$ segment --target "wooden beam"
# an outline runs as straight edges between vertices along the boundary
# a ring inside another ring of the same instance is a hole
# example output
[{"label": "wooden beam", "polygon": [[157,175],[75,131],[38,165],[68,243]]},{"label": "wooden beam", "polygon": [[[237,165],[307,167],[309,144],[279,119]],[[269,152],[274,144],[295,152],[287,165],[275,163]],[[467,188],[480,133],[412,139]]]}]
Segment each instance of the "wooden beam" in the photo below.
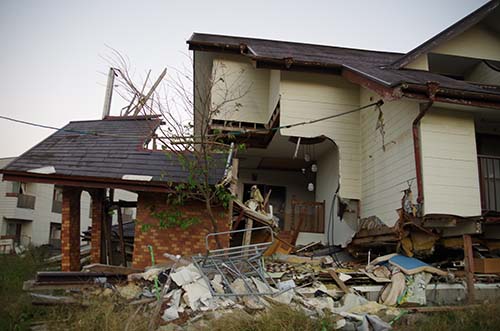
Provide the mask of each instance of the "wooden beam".
[{"label": "wooden beam", "polygon": [[244,232],[243,241],[243,246],[250,245],[251,241],[252,232],[253,224],[253,220],[250,218],[246,218],[245,229],[246,231]]},{"label": "wooden beam", "polygon": [[482,233],[482,227],[480,222],[475,220],[471,221],[465,221],[458,223],[455,227],[445,228],[442,229],[441,236],[446,238],[447,237],[452,237],[459,236],[467,234],[469,235],[474,234],[478,234]]},{"label": "wooden beam", "polygon": [[339,277],[335,271],[336,270],[330,269],[328,269],[328,272],[333,279],[334,279],[337,284],[341,289],[341,290],[347,294],[352,292],[350,288],[346,286],[346,285]]},{"label": "wooden beam", "polygon": [[472,245],[472,240],[470,234],[463,235],[464,251],[465,268],[467,288],[467,295],[468,303],[470,304],[474,303],[475,299],[474,286],[474,263]]}]

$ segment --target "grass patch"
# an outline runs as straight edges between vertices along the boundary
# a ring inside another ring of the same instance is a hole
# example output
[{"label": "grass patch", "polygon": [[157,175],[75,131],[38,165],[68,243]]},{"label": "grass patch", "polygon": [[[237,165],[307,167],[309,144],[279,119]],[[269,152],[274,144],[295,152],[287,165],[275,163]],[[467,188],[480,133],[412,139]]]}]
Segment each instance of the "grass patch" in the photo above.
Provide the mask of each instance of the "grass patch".
[{"label": "grass patch", "polygon": [[207,327],[201,330],[226,331],[272,331],[291,330],[312,331],[333,330],[333,326],[335,322],[333,318],[329,316],[321,319],[314,319],[309,317],[301,310],[297,310],[285,305],[275,305],[270,309],[258,314],[251,315],[243,311],[235,311],[224,315],[218,319],[209,321]]},{"label": "grass patch", "polygon": [[495,331],[500,330],[500,303],[495,303],[491,304],[485,304],[478,307],[465,310],[455,311],[408,315],[393,326],[395,330],[416,331],[435,331],[439,330],[472,331],[480,330],[485,331]]},{"label": "grass patch", "polygon": [[122,300],[116,297],[105,298],[99,297],[90,301],[88,307],[72,306],[57,306],[49,308],[45,308],[46,314],[44,317],[45,324],[49,330],[61,330],[61,329],[81,331],[101,330],[106,331],[121,331],[126,329],[129,331],[138,331],[147,330],[149,319],[143,315],[143,307],[133,306]]},{"label": "grass patch", "polygon": [[47,250],[42,248],[31,248],[25,252],[22,256],[12,255],[0,255],[0,330],[24,330],[29,328],[30,321],[39,314],[38,310],[31,305],[28,295],[22,290],[23,282],[33,278],[37,270],[43,268],[43,261],[47,254]]}]

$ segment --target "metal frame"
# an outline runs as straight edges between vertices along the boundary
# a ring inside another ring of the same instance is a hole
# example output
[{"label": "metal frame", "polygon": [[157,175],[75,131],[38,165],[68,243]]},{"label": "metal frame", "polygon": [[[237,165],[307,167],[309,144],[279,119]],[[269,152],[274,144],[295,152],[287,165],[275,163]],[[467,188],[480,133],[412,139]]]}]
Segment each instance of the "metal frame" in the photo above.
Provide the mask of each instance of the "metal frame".
[{"label": "metal frame", "polygon": [[[279,294],[281,292],[274,290],[267,281],[262,255],[269,248],[274,241],[274,235],[272,229],[267,226],[257,228],[228,231],[208,234],[205,239],[207,254],[203,255],[193,256],[192,260],[209,286],[212,296],[231,296],[250,295],[254,296],[271,295]],[[259,231],[264,230],[269,232],[271,236],[271,240],[266,242],[220,249],[210,250],[209,245],[210,238],[222,235],[232,235],[238,233],[249,231]],[[215,292],[210,283],[210,276],[219,274],[224,285],[229,293],[219,293]],[[235,293],[231,287],[231,282],[241,277],[248,293],[244,294]],[[264,292],[254,291],[251,285],[252,282],[251,277],[256,277],[266,285],[268,291]],[[271,279],[273,285],[277,287],[276,283]]]}]

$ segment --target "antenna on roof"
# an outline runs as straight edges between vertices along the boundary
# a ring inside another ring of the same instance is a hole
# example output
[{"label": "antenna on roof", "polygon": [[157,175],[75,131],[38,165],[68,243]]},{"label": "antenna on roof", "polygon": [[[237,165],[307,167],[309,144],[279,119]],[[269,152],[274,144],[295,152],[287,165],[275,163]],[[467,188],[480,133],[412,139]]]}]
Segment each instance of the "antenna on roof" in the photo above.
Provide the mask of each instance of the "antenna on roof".
[{"label": "antenna on roof", "polygon": [[113,91],[114,80],[115,74],[114,69],[110,67],[109,70],[107,84],[105,96],[103,109],[102,118],[103,119],[108,116],[109,116],[110,112],[111,103]]}]

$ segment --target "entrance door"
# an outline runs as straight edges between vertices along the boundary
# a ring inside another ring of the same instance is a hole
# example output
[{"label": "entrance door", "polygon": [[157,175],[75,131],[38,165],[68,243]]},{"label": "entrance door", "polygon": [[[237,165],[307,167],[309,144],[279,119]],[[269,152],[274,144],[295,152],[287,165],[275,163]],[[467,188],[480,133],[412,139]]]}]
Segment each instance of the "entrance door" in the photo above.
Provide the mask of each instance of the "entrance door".
[{"label": "entrance door", "polygon": [[269,199],[269,203],[273,208],[273,215],[279,218],[279,225],[280,229],[284,229],[286,206],[286,188],[281,186],[275,186],[263,184],[244,184],[244,190],[243,201],[247,201],[250,197],[250,193],[252,185],[257,185],[264,199],[270,190],[271,194]]}]

